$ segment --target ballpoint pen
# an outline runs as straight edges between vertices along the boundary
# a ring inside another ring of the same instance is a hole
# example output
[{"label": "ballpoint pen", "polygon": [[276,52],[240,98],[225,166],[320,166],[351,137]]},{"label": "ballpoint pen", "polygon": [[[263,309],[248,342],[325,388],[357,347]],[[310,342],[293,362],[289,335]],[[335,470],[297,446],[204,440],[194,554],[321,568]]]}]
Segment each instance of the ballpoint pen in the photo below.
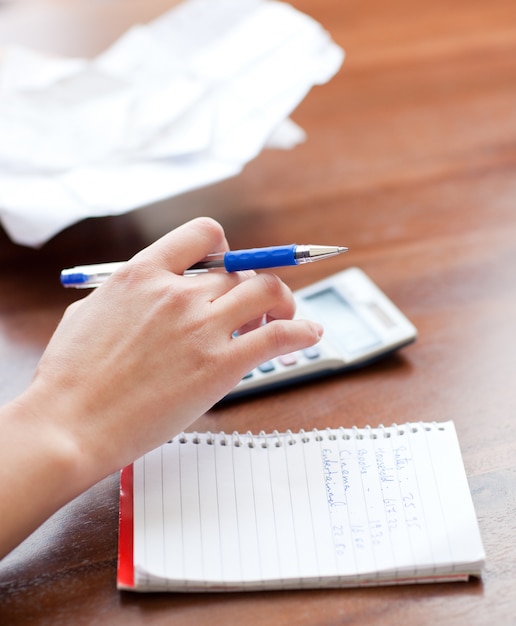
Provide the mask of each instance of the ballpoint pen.
[{"label": "ballpoint pen", "polygon": [[[305,245],[290,244],[290,245],[231,251],[210,254],[205,259],[189,268],[183,273],[194,274],[219,269],[229,272],[270,268],[302,264],[332,257],[347,251],[347,247],[335,246]],[[63,286],[78,288],[94,288],[100,285],[126,262],[114,262],[98,264],[78,266],[62,270],[60,279]]]}]

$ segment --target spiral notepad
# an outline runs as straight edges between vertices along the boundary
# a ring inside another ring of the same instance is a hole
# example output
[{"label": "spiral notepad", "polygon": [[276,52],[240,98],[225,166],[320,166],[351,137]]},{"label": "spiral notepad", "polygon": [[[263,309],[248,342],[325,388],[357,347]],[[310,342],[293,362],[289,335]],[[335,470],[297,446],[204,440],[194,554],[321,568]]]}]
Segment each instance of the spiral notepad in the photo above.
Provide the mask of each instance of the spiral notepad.
[{"label": "spiral notepad", "polygon": [[453,422],[413,423],[374,428],[348,428],[265,434],[184,433],[122,470],[121,481],[118,588],[139,591],[214,591],[333,587],[467,580],[471,576],[480,576],[485,556]]}]

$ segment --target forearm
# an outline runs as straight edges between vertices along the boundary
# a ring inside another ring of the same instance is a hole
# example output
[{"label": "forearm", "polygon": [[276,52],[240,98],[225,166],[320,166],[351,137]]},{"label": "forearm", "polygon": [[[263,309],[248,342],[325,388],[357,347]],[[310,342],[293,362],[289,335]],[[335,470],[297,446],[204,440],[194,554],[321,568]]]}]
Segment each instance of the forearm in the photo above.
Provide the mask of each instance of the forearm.
[{"label": "forearm", "polygon": [[0,558],[4,556],[34,530],[53,513],[87,487],[87,477],[81,474],[81,452],[72,440],[43,414],[38,414],[25,395],[0,409],[0,507],[3,512],[2,516],[0,536]]}]

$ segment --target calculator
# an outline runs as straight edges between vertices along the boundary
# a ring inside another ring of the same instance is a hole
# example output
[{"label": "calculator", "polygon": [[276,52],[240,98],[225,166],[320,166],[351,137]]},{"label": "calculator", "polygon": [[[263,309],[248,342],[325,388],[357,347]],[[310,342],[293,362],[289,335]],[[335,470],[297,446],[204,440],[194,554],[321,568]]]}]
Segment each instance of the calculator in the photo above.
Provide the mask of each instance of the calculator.
[{"label": "calculator", "polygon": [[320,323],[324,328],[324,335],[316,345],[297,352],[283,355],[262,364],[246,375],[226,397],[228,399],[269,390],[282,386],[295,384],[305,380],[337,373],[366,365],[414,341],[417,337],[417,330],[411,322],[361,269],[352,267],[294,292],[297,307],[296,318],[311,319]]}]

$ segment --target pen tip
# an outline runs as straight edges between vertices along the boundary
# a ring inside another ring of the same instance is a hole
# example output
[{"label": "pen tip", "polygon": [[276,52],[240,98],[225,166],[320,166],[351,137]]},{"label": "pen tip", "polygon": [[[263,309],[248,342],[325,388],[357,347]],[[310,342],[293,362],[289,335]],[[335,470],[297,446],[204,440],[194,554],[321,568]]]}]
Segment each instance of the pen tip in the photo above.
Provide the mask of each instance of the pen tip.
[{"label": "pen tip", "polygon": [[348,247],[338,246],[316,246],[312,245],[307,247],[309,251],[307,256],[309,257],[310,261],[313,261],[327,258],[338,255],[348,250]]}]

